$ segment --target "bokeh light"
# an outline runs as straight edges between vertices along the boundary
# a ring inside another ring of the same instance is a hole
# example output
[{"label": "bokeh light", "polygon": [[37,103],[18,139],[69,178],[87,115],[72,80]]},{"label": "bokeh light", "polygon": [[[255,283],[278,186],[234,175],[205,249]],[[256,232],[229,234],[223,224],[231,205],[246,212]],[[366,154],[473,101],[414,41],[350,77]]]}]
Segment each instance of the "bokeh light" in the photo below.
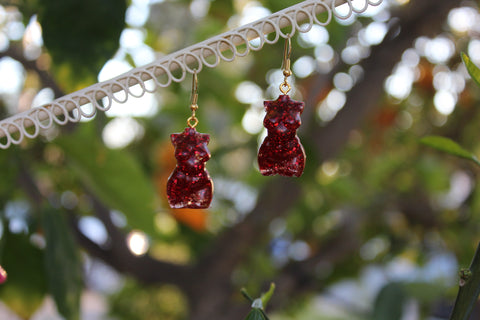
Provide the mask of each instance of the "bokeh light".
[{"label": "bokeh light", "polygon": [[299,78],[303,78],[307,77],[312,74],[315,70],[316,66],[316,63],[314,59],[310,56],[303,56],[298,59],[294,63],[292,68],[295,75]]},{"label": "bokeh light", "polygon": [[79,223],[78,225],[81,232],[87,237],[94,242],[99,245],[105,245],[108,239],[108,234],[104,225],[98,218],[90,216],[84,216],[79,219]]},{"label": "bokeh light", "polygon": [[235,96],[238,101],[242,103],[249,104],[257,103],[263,100],[263,94],[262,90],[258,85],[253,82],[249,81],[242,81],[237,87],[235,91]]},{"label": "bokeh light", "polygon": [[382,41],[386,34],[388,30],[387,24],[382,22],[376,22],[374,21],[369,24],[366,28],[361,30],[359,33],[359,40],[363,43],[361,44],[372,45],[376,45],[382,42]]},{"label": "bokeh light", "polygon": [[426,42],[425,46],[425,50],[424,52],[426,57],[430,62],[435,63],[445,63],[452,57],[455,52],[455,46],[453,42],[448,38],[443,36],[439,36]]},{"label": "bokeh light", "polygon": [[137,230],[134,230],[129,233],[127,237],[127,244],[130,250],[133,254],[138,256],[143,255],[148,252],[149,246],[149,242],[147,237],[145,233],[141,231]]},{"label": "bokeh light", "polygon": [[144,129],[142,125],[137,121],[130,117],[116,117],[106,124],[103,130],[102,135],[103,140],[106,146],[113,149],[117,148],[121,148],[125,147],[134,141],[143,137],[144,133]]},{"label": "bokeh light", "polygon": [[413,83],[416,79],[415,70],[400,63],[396,68],[393,74],[388,77],[385,82],[385,91],[393,97],[400,100],[406,99],[409,95],[411,91]]},{"label": "bokeh light", "polygon": [[444,115],[449,115],[454,111],[457,98],[451,92],[444,90],[440,90],[435,93],[434,100],[434,105],[437,111]]},{"label": "bokeh light", "polygon": [[[322,44],[326,44],[329,40],[329,34],[326,28],[322,26],[317,25],[313,25],[310,30],[306,33],[299,33],[298,40],[299,44],[304,47],[316,47]],[[301,28],[305,28],[307,26],[302,24]]]},{"label": "bokeh light", "polygon": [[474,28],[478,24],[480,19],[477,10],[471,7],[462,7],[460,8],[456,8],[450,11],[448,18],[448,24],[453,31],[457,33],[463,34],[468,32]]}]

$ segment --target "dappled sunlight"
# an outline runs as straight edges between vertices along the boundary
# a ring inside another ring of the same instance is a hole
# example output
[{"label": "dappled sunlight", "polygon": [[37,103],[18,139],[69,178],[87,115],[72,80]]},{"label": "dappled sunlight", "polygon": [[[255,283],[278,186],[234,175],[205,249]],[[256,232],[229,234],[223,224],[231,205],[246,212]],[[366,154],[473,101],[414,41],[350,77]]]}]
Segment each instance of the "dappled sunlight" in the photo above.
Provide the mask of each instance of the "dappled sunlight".
[{"label": "dappled sunlight", "polygon": [[456,97],[451,93],[445,90],[440,90],[435,93],[434,100],[434,104],[437,111],[444,115],[450,115],[454,110],[456,102]]},{"label": "dappled sunlight", "polygon": [[126,239],[128,246],[130,250],[133,254],[138,256],[146,254],[150,246],[149,243],[147,236],[145,233],[138,230],[133,230],[135,231],[132,231],[128,234]]},{"label": "dappled sunlight", "polygon": [[6,102],[9,109],[10,113],[17,113],[17,102],[18,96],[24,84],[25,76],[24,70],[21,64],[17,61],[8,57],[0,59],[0,97]]},{"label": "dappled sunlight", "polygon": [[450,27],[455,33],[459,33],[461,35],[472,32],[478,30],[478,24],[480,20],[480,16],[478,12],[475,8],[469,7],[462,7],[460,8],[456,8],[450,11],[448,18],[448,23]]},{"label": "dappled sunlight", "polygon": [[150,0],[134,0],[131,5],[127,8],[126,15],[126,23],[133,27],[140,27],[144,25],[147,20],[150,13],[149,7],[150,3]]},{"label": "dappled sunlight", "polygon": [[[317,47],[323,44],[328,43],[329,39],[329,35],[328,31],[325,27],[317,25],[313,25],[310,30],[306,33],[300,33],[298,37],[298,42],[300,46],[308,48],[309,47]],[[305,28],[309,25],[302,25],[301,28]]]},{"label": "dappled sunlight", "polygon": [[388,31],[387,24],[382,22],[371,22],[366,28],[361,31],[363,32],[359,32],[359,40],[364,43],[361,44],[372,45],[376,45],[382,42],[384,37],[385,36],[387,31]]},{"label": "dappled sunlight", "polygon": [[[278,283],[278,302],[265,308],[271,320],[339,318],[353,320],[377,318],[379,310],[387,310],[387,317],[416,320],[426,317],[444,317],[454,300],[458,267],[470,263],[478,239],[480,198],[475,155],[479,155],[478,130],[480,94],[476,83],[471,79],[460,54],[464,51],[474,64],[480,65],[480,14],[475,2],[387,0],[360,13],[350,12],[349,3],[359,10],[368,0],[349,1],[335,9],[335,14],[293,11],[293,18],[279,17],[255,28],[270,29],[279,23],[296,25],[281,29],[283,37],[293,30],[289,97],[305,103],[297,133],[306,153],[305,173],[297,178],[261,176],[258,160],[259,146],[266,137],[264,101],[277,98],[287,73],[282,70],[284,39],[276,32],[253,40],[255,29],[244,34],[239,31],[222,42],[210,42],[211,37],[282,10],[287,2],[273,0],[193,1],[132,0],[114,16],[115,0],[104,0],[111,16],[121,18],[119,27],[109,30],[110,24],[100,24],[106,36],[90,54],[101,64],[94,68],[72,52],[65,60],[48,45],[47,24],[36,8],[0,7],[0,108],[4,116],[22,111],[29,115],[0,128],[0,135],[13,131],[11,144],[0,155],[0,162],[5,169],[0,186],[0,218],[1,261],[10,275],[0,293],[0,318],[9,307],[24,318],[56,317],[79,306],[60,298],[83,293],[80,319],[103,318],[165,320],[244,319],[252,302],[246,302],[241,310],[239,288],[246,287],[256,297],[272,279]],[[170,209],[165,185],[182,154],[174,149],[171,134],[185,129],[194,108],[198,131],[209,135],[210,158],[206,166],[215,187],[211,207],[203,209]],[[52,119],[46,110],[28,110],[60,100],[75,107]],[[60,40],[90,44],[101,32],[66,38],[67,26],[58,29]],[[443,150],[424,143],[423,138],[434,134],[458,142]],[[198,69],[198,110],[193,106],[191,87],[193,69]],[[135,74],[118,82],[89,86],[124,74]],[[21,129],[39,114],[43,117],[22,136]],[[81,112],[93,117],[80,119],[75,100],[81,96]],[[89,25],[104,19],[81,19],[77,21]],[[50,284],[60,285],[55,297]],[[383,301],[392,294],[396,303]],[[57,215],[48,225],[48,214]],[[181,51],[199,44],[194,51]]]},{"label": "dappled sunlight", "polygon": [[99,245],[105,245],[108,240],[108,236],[106,228],[103,224],[97,217],[86,216],[79,219],[79,228],[82,233],[95,243]]},{"label": "dappled sunlight", "polygon": [[125,147],[134,141],[142,138],[145,131],[141,124],[137,121],[132,118],[126,117],[117,117],[112,120],[107,124],[103,130],[102,135],[103,140],[106,145],[110,148],[123,148]]},{"label": "dappled sunlight", "polygon": [[388,77],[385,83],[385,90],[392,96],[397,99],[402,100],[407,98],[411,92],[412,86],[415,79],[415,70],[409,67],[405,66],[398,66],[392,75]]},{"label": "dappled sunlight", "polygon": [[316,67],[316,63],[314,59],[310,56],[303,56],[296,60],[294,64],[293,65],[292,69],[295,75],[299,78],[305,78],[309,76],[314,72],[315,72]]},{"label": "dappled sunlight", "polygon": [[445,63],[452,57],[455,52],[455,46],[453,42],[449,39],[440,35],[439,37],[432,39],[425,40],[425,44],[420,44],[419,49],[425,56],[430,62],[438,64],[439,63]]},{"label": "dappled sunlight", "polygon": [[337,112],[342,109],[346,102],[346,97],[345,93],[336,89],[332,89],[328,94],[325,100],[321,102],[317,109],[317,113],[321,120],[327,122],[332,120],[336,116]]},{"label": "dappled sunlight", "polygon": [[40,23],[38,21],[36,16],[33,16],[26,27],[22,42],[25,56],[28,60],[34,60],[38,59],[42,52],[43,41],[42,36],[42,31]]},{"label": "dappled sunlight", "polygon": [[[106,114],[111,117],[149,117],[153,116],[158,112],[159,102],[155,96],[150,94],[146,94],[139,98],[129,97],[127,101],[123,103],[120,103],[112,100],[110,109],[106,111]],[[107,62],[100,72],[98,76],[99,81],[107,80],[124,73],[132,69],[132,66],[125,61],[116,59],[112,59]],[[124,91],[120,91],[120,93],[114,95],[121,101],[126,99]],[[103,98],[103,103],[108,105],[109,101],[108,98]],[[134,92],[135,88],[130,88],[131,92]]]},{"label": "dappled sunlight", "polygon": [[347,92],[353,87],[354,83],[353,79],[349,74],[342,72],[335,74],[333,78],[333,83],[336,88],[340,91]]},{"label": "dappled sunlight", "polygon": [[208,13],[210,6],[210,0],[193,0],[190,5],[190,9],[192,16],[193,16],[198,19],[204,18]]},{"label": "dappled sunlight", "polygon": [[237,87],[235,91],[235,96],[239,102],[246,104],[257,104],[263,102],[263,94],[262,90],[256,83],[249,81],[242,81]]},{"label": "dappled sunlight", "polygon": [[459,208],[467,199],[470,195],[473,190],[474,186],[474,182],[470,176],[466,173],[461,171],[457,171],[452,174],[450,182],[450,189],[446,193],[437,195],[434,200],[436,205],[444,209],[454,210]]}]

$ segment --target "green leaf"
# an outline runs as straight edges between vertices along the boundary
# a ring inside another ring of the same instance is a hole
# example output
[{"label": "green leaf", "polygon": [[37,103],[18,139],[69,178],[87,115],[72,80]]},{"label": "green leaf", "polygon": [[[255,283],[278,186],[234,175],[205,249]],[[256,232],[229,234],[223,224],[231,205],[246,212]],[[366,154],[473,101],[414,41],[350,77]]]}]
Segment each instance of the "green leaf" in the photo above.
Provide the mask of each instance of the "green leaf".
[{"label": "green leaf", "polygon": [[42,250],[32,245],[29,239],[29,235],[23,234],[11,234],[6,227],[2,238],[5,243],[2,254],[2,265],[8,275],[7,281],[0,286],[0,300],[4,303],[14,312],[23,319],[30,319],[32,315],[41,305],[47,292],[47,283],[44,271],[44,254]]},{"label": "green leaf", "polygon": [[263,308],[265,309],[273,294],[275,289],[275,284],[273,283],[271,283],[268,291],[267,292],[262,294],[260,298],[262,302]]},{"label": "green leaf", "polygon": [[461,56],[463,61],[466,67],[468,72],[477,85],[480,86],[480,70],[470,59],[463,51],[461,54]]},{"label": "green leaf", "polygon": [[378,294],[376,298],[372,320],[400,320],[402,317],[402,313],[403,305],[406,299],[406,295],[403,288],[401,284],[397,283],[389,283],[382,288]]},{"label": "green leaf", "polygon": [[260,309],[254,308],[249,312],[249,313],[245,319],[246,320],[265,320],[265,319],[264,315]]},{"label": "green leaf", "polygon": [[480,165],[480,163],[474,154],[463,148],[451,139],[443,137],[437,136],[428,136],[421,139],[420,142],[423,144],[452,155],[470,160],[474,162],[478,165]]},{"label": "green leaf", "polygon": [[42,216],[44,232],[46,240],[45,261],[45,265],[50,291],[56,303],[58,311],[67,319],[79,319],[80,299],[83,285],[82,282],[82,266],[77,249],[62,212],[49,209],[43,212]]},{"label": "green leaf", "polygon": [[57,140],[69,160],[73,170],[88,188],[108,206],[122,212],[126,217],[130,226],[144,231],[150,234],[154,234],[154,216],[156,199],[154,189],[151,182],[145,174],[137,160],[124,150],[114,150],[106,148],[95,133],[94,127],[90,123],[79,126],[74,134],[65,135]]}]

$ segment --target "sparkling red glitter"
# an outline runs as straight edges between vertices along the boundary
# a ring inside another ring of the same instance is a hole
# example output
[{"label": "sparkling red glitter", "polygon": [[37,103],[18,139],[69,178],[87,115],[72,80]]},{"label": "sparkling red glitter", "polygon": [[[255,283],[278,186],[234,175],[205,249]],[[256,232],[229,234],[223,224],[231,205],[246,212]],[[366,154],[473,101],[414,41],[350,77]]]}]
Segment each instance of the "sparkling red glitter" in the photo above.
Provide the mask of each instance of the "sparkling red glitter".
[{"label": "sparkling red glitter", "polygon": [[304,108],[304,103],[302,102],[291,100],[288,95],[280,95],[277,100],[271,101],[264,101],[264,105],[266,110],[266,115],[264,119],[264,125],[268,132],[267,136],[261,145],[258,156],[258,162],[261,174],[267,176],[278,174],[284,176],[301,176],[303,172],[305,163],[305,151],[296,133],[296,131],[301,124],[301,120],[300,116]]},{"label": "sparkling red glitter", "polygon": [[204,163],[210,159],[210,154],[207,147],[210,137],[208,134],[199,133],[193,128],[187,127],[184,132],[171,135],[171,141],[175,148],[175,156],[177,160],[177,165],[168,180],[167,185],[167,196],[170,207],[175,208],[193,208],[195,209],[208,208],[212,199],[213,191],[213,184]]},{"label": "sparkling red glitter", "polygon": [[7,273],[1,265],[0,267],[0,284],[4,283],[7,279]]}]

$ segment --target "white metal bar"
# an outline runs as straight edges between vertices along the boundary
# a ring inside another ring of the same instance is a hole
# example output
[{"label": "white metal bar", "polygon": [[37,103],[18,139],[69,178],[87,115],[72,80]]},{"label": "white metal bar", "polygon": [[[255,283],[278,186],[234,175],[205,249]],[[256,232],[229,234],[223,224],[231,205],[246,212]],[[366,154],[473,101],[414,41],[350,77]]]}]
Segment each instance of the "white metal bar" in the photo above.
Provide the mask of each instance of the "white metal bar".
[{"label": "white metal bar", "polygon": [[[286,38],[287,34],[281,30],[286,27],[291,27],[289,34],[293,35],[297,32],[308,32],[314,24],[328,25],[334,16],[340,19],[348,19],[354,13],[362,13],[371,5],[375,6],[380,4],[383,0],[356,0],[355,4],[360,3],[360,7],[354,6],[352,0],[307,0],[261,19],[224,33],[165,56],[147,65],[133,69],[112,79],[98,83],[56,99],[50,103],[12,116],[0,121],[0,138],[6,137],[0,141],[0,148],[5,149],[12,144],[19,144],[25,138],[36,138],[42,129],[47,129],[55,123],[63,125],[69,122],[78,122],[83,117],[89,118],[94,116],[97,110],[104,111],[108,110],[114,101],[121,103],[128,101],[128,96],[139,97],[155,91],[160,87],[167,87],[173,82],[180,82],[184,80],[187,73],[193,73],[193,68],[200,72],[204,66],[212,68],[216,67],[221,60],[232,61],[237,57],[246,56],[251,50],[256,51],[261,49],[265,43],[270,44],[276,43],[280,38]],[[342,4],[348,5],[348,14],[340,15],[335,8]],[[131,87],[139,85],[141,90],[140,94],[131,91]],[[326,12],[328,17],[323,21],[319,20],[318,14]],[[88,113],[82,107],[89,105],[93,106],[93,111]],[[175,77],[172,72],[181,69],[181,76]],[[259,44],[256,48],[251,40],[259,38]],[[272,33],[276,33],[274,39],[269,39],[265,36]],[[151,81],[153,88],[145,86],[146,81]],[[245,49],[241,52],[238,47],[246,43]],[[207,61],[210,56],[215,57],[213,62]],[[222,54],[226,51],[230,51],[229,55]],[[18,132],[17,137],[12,135]],[[163,82],[160,77],[165,78]],[[103,103],[98,102],[103,99]]]}]

